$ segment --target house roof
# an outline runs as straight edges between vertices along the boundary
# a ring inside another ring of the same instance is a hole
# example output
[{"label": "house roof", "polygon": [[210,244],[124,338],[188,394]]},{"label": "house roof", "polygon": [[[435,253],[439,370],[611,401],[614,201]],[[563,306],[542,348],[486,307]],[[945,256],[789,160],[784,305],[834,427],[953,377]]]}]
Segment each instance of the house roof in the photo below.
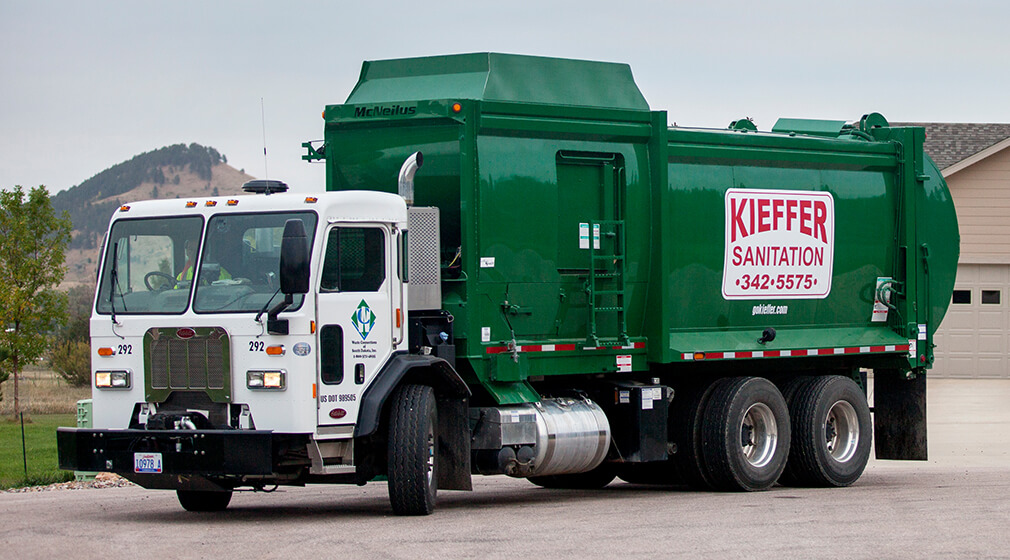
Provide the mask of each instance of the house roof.
[{"label": "house roof", "polygon": [[926,129],[927,137],[923,148],[942,171],[999,144],[1006,144],[1010,137],[1010,124],[990,123],[890,123],[894,126],[921,126]]}]

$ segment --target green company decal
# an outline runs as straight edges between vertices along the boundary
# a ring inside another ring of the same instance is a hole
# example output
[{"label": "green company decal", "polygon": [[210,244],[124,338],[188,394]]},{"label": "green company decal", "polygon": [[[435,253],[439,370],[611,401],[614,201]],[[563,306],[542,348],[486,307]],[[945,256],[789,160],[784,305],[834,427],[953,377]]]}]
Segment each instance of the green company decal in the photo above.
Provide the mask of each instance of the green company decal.
[{"label": "green company decal", "polygon": [[361,336],[364,341],[374,326],[376,319],[375,315],[365,301],[363,299],[351,317],[352,324]]}]

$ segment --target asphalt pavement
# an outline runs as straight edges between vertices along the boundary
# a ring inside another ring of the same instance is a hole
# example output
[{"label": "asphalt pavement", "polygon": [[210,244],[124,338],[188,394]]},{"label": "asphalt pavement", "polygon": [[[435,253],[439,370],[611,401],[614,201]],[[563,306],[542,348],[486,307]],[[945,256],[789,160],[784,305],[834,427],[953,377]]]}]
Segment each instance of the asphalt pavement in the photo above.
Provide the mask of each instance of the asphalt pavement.
[{"label": "asphalt pavement", "polygon": [[273,493],[236,493],[227,512],[194,515],[181,509],[173,492],[144,490],[138,487],[0,494],[0,558],[123,558],[423,558],[739,558],[902,558],[917,557],[1010,558],[1010,380],[930,380],[928,386],[929,460],[925,462],[871,461],[861,479],[850,488],[830,489],[775,488],[759,493],[713,493],[615,482],[599,492],[544,490],[525,481],[500,477],[475,477],[474,492],[440,492],[436,514],[418,519],[392,516],[384,483],[281,489]]}]

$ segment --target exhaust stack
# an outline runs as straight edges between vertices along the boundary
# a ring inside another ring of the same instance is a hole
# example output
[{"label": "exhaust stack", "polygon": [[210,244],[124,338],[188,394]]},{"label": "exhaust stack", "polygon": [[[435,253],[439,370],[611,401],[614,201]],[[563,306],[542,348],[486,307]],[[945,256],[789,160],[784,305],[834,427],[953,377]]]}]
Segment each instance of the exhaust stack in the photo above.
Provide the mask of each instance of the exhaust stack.
[{"label": "exhaust stack", "polygon": [[423,156],[421,152],[415,152],[405,160],[400,170],[398,180],[398,194],[405,199],[407,206],[413,205],[414,199],[414,176],[418,168],[422,167],[423,161]]}]

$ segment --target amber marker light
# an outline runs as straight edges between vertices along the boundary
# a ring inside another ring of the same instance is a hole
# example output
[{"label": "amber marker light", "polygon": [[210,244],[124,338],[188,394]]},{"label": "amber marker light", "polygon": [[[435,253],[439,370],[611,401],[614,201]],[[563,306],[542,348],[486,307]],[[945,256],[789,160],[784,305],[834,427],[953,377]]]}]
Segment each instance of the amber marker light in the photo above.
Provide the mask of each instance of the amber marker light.
[{"label": "amber marker light", "polygon": [[193,208],[197,206],[197,203],[194,201],[187,201],[185,205],[186,208]]},{"label": "amber marker light", "polygon": [[319,199],[316,197],[306,197],[304,201],[305,203],[312,204],[316,203]]},{"label": "amber marker light", "polygon": [[281,356],[285,354],[285,350],[283,345],[277,345],[275,346],[268,346],[266,349],[266,354],[272,356]]},{"label": "amber marker light", "polygon": [[313,319],[313,321],[310,321],[310,332],[311,334],[315,334],[316,330],[316,323]]},{"label": "amber marker light", "polygon": [[126,205],[124,205],[120,207],[120,211],[123,212],[127,212],[130,210],[130,206]]},{"label": "amber marker light", "polygon": [[228,199],[226,204],[229,206],[234,206],[238,205],[239,201],[240,200],[234,199]]},{"label": "amber marker light", "polygon": [[217,205],[217,201],[211,200],[209,200],[205,202],[205,206],[208,207],[214,207]]},{"label": "amber marker light", "polygon": [[697,360],[704,360],[706,355],[702,352],[697,352],[695,353],[694,354],[694,359]]},{"label": "amber marker light", "polygon": [[110,347],[99,347],[98,352],[99,356],[105,357],[109,357],[115,355],[114,350]]},{"label": "amber marker light", "polygon": [[453,113],[460,113],[462,109],[462,105],[458,102],[452,104],[451,109]]}]

